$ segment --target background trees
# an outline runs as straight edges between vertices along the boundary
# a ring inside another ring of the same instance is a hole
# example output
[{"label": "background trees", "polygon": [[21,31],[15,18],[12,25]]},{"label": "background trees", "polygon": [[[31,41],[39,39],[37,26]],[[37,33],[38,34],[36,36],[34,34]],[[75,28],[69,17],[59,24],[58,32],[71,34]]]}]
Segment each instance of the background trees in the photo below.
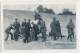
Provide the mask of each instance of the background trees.
[{"label": "background trees", "polygon": [[73,12],[68,9],[63,9],[61,14],[60,12],[59,15],[75,15]]},{"label": "background trees", "polygon": [[48,13],[56,14],[55,13],[52,9],[45,8],[41,5],[40,4],[37,8],[38,13],[39,12]]},{"label": "background trees", "polygon": [[[37,11],[41,13],[42,12],[43,13],[56,14],[53,9],[47,8],[45,8],[41,5],[40,4],[37,8]],[[76,13],[74,13],[67,8],[66,8],[62,10],[62,14],[61,12],[57,14],[60,15],[76,15]]]}]

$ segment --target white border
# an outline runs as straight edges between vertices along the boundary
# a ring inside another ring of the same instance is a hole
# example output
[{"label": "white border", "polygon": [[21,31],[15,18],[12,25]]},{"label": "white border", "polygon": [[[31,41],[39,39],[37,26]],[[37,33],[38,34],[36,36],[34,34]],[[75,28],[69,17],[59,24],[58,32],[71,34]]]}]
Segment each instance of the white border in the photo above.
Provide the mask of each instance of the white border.
[{"label": "white border", "polygon": [[4,47],[3,36],[3,0],[1,0],[1,36],[2,48],[2,53],[4,53]]},{"label": "white border", "polygon": [[[76,53],[74,52],[79,53],[79,50],[78,49],[80,49],[80,44],[79,46],[80,42],[80,5],[78,1],[77,4],[76,9],[77,7],[76,12],[77,12],[76,19],[76,34],[78,35],[77,38],[77,49],[60,49],[58,50],[59,49],[47,50],[4,50],[4,43],[3,38],[4,40],[3,36],[4,38],[3,33],[3,4],[1,4],[1,29],[2,41],[2,53],[59,53],[57,52],[62,53]],[[76,1],[77,1],[78,0],[76,0]]]}]

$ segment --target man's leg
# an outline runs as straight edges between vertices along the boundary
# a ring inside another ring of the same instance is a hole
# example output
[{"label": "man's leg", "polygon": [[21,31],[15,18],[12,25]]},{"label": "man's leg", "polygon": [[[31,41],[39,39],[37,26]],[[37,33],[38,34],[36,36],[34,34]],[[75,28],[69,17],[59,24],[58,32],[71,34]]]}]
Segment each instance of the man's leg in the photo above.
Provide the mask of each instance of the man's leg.
[{"label": "man's leg", "polygon": [[37,33],[35,33],[35,40],[38,40]]},{"label": "man's leg", "polygon": [[14,34],[10,33],[11,37],[11,40],[13,40],[13,35]]},{"label": "man's leg", "polygon": [[67,41],[69,39],[69,35],[68,34]]},{"label": "man's leg", "polygon": [[72,36],[70,34],[70,41],[72,41]]},{"label": "man's leg", "polygon": [[24,37],[23,41],[25,44],[27,39],[25,34]]},{"label": "man's leg", "polygon": [[16,34],[14,35],[15,41],[18,41],[18,34]]},{"label": "man's leg", "polygon": [[67,41],[70,37],[70,33],[68,31],[68,34]]},{"label": "man's leg", "polygon": [[5,41],[7,41],[9,37],[9,33],[7,33],[7,35],[5,39]]},{"label": "man's leg", "polygon": [[25,39],[24,37],[23,42],[26,43],[26,38]]},{"label": "man's leg", "polygon": [[46,41],[46,33],[44,32],[42,33],[43,39],[43,41]]},{"label": "man's leg", "polygon": [[72,35],[74,39],[74,32],[72,32]]},{"label": "man's leg", "polygon": [[54,39],[55,41],[56,39],[56,33],[53,33]]},{"label": "man's leg", "polygon": [[26,37],[27,43],[29,42],[29,36]]}]

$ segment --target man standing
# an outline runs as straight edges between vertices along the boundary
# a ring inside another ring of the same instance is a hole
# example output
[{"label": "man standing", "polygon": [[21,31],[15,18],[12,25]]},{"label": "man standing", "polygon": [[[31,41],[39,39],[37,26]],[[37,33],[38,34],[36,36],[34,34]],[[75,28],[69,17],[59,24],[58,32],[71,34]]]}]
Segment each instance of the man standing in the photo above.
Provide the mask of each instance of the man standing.
[{"label": "man standing", "polygon": [[50,25],[51,29],[52,38],[53,36],[55,41],[56,40],[57,32],[57,22],[56,18],[53,18],[53,20]]},{"label": "man standing", "polygon": [[24,43],[26,43],[26,39],[28,44],[30,36],[30,34],[31,24],[30,23],[30,19],[28,19],[28,21],[26,25],[25,26],[25,31],[26,35],[24,36],[25,38],[24,39]]},{"label": "man standing", "polygon": [[59,20],[57,20],[56,25],[57,34],[56,32],[57,36],[57,37],[61,37],[62,39],[61,28]]},{"label": "man standing", "polygon": [[41,29],[40,27],[41,30],[43,41],[46,41],[46,30],[47,32],[46,26],[44,20],[41,24]]},{"label": "man standing", "polygon": [[[26,28],[27,22],[26,24],[26,20],[25,18],[21,25],[21,27],[20,34],[23,36],[21,37],[25,38],[26,32]],[[23,40],[24,43],[24,39]]]},{"label": "man standing", "polygon": [[16,17],[14,24],[15,31],[14,36],[14,37],[16,41],[18,40],[20,31],[19,32],[20,27],[20,23],[19,23],[17,18]]},{"label": "man standing", "polygon": [[72,19],[71,19],[67,26],[68,31],[68,35],[67,39],[71,38],[70,39],[72,42],[72,36],[74,39],[74,27],[75,27],[72,21]]}]

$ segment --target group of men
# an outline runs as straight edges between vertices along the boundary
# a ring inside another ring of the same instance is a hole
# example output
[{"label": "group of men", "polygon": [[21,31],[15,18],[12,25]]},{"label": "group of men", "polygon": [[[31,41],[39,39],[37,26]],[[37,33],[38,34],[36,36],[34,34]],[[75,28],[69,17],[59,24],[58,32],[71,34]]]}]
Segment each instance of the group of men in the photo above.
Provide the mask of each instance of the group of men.
[{"label": "group of men", "polygon": [[[59,20],[56,20],[56,18],[53,18],[53,20],[50,25],[51,28],[51,32],[48,34],[55,40],[57,40],[57,38],[61,37],[61,40],[64,36],[65,38],[65,36],[61,34],[61,28]],[[74,37],[74,29],[75,27],[73,23],[72,18],[67,25],[66,29],[67,28],[68,35],[67,40],[68,40],[72,41]]]},{"label": "group of men", "polygon": [[[8,40],[9,35],[11,35],[11,40],[16,40],[16,41],[20,38],[18,37],[23,37],[23,41],[24,43],[34,40],[38,40],[38,34],[41,33],[42,33],[42,38],[44,42],[46,39],[46,28],[45,23],[41,18],[39,19],[35,19],[35,21],[31,22],[31,20],[29,18],[27,23],[25,18],[24,20],[21,24],[18,22],[18,18],[17,20],[16,18],[14,24],[11,24],[5,31],[7,35],[6,39],[4,40]],[[12,31],[13,30],[15,31]]]},{"label": "group of men", "polygon": [[[15,40],[18,41],[19,37],[23,37],[23,41],[24,43],[29,42],[35,40],[35,41],[38,40],[38,34],[40,34],[41,32],[43,41],[46,41],[46,34],[47,28],[46,30],[45,20],[44,22],[42,18],[37,18],[39,19],[35,19],[35,21],[31,22],[31,21],[29,18],[27,23],[25,18],[24,20],[21,24],[18,22],[18,18],[17,20],[16,18],[14,24],[11,24],[5,31],[7,35],[6,39],[4,40],[7,40],[9,36],[10,34],[11,36],[11,40]],[[59,20],[56,20],[56,16],[54,19],[53,17],[53,20],[50,25],[51,30],[49,34],[54,40],[57,40],[57,37],[62,37],[61,30],[61,28]],[[67,26],[68,31],[68,35],[67,39],[70,39],[72,42],[72,36],[74,39],[74,25],[72,21],[72,19],[71,19]],[[11,31],[12,29],[13,31],[14,32]]]}]

